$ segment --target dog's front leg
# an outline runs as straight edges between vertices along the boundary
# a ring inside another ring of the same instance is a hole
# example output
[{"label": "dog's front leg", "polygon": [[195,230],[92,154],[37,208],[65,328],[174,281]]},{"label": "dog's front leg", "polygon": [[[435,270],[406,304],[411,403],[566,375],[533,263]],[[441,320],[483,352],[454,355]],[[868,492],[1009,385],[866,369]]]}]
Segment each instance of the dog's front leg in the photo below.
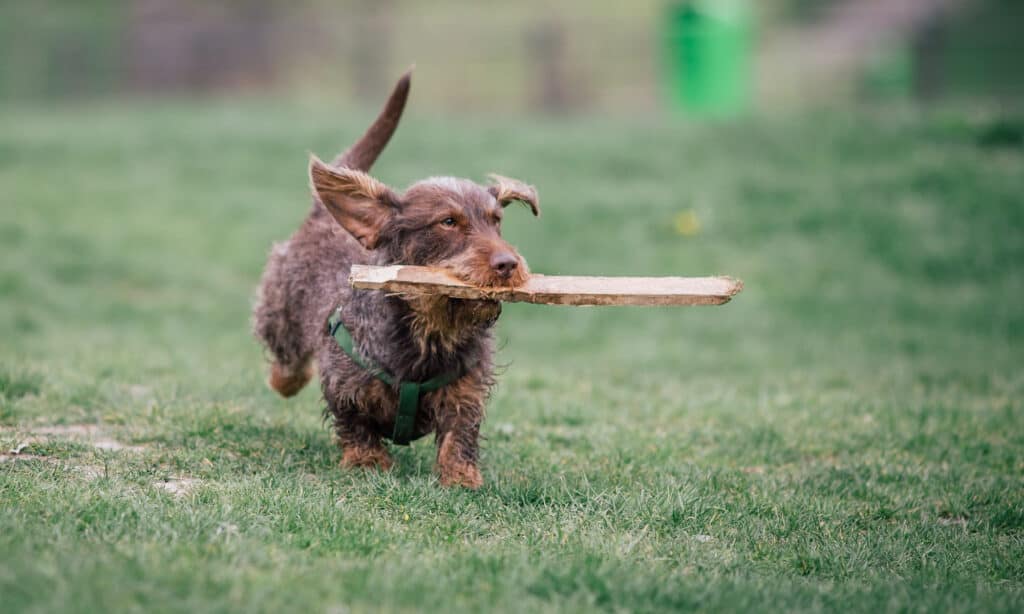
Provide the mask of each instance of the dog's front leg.
[{"label": "dog's front leg", "polygon": [[486,390],[483,386],[477,385],[468,377],[443,389],[437,397],[434,415],[437,451],[436,467],[440,477],[441,484],[445,486],[460,486],[475,489],[483,485],[483,480],[478,466],[479,454],[479,434],[483,413]]},{"label": "dog's front leg", "polygon": [[442,486],[464,486],[468,488],[478,488],[484,484],[477,465],[480,454],[480,423],[483,419],[483,405],[487,388],[470,376],[439,390],[431,400],[434,429],[437,446],[437,470]]},{"label": "dog's front leg", "polygon": [[437,431],[437,468],[442,486],[461,486],[473,489],[479,488],[484,483],[478,466],[479,448],[479,421],[467,422],[455,420],[455,424],[444,427],[439,427]]},{"label": "dog's front leg", "polygon": [[342,449],[342,457],[341,466],[345,468],[377,468],[385,471],[391,469],[393,462],[380,436],[374,433],[369,425],[360,421],[336,422],[336,429],[339,443]]},{"label": "dog's front leg", "polygon": [[[328,400],[328,411],[333,417],[338,442],[342,450],[341,466],[345,468],[377,468],[388,471],[392,466],[392,460],[372,422],[366,414],[367,408],[351,402],[334,402]],[[330,397],[325,393],[326,398],[331,399],[337,397]]]}]

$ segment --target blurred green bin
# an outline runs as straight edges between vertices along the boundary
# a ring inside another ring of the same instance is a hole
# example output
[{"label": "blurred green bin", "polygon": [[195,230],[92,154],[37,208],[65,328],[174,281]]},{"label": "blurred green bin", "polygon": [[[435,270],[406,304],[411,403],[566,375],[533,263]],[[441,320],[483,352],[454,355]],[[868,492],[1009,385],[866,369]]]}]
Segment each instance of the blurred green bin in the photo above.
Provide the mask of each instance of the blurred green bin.
[{"label": "blurred green bin", "polygon": [[750,60],[752,29],[752,18],[748,3],[742,0],[692,0],[685,2],[670,2],[666,10],[664,45],[665,50],[668,87],[673,107],[692,115],[715,116],[738,115],[748,107],[750,92]]}]

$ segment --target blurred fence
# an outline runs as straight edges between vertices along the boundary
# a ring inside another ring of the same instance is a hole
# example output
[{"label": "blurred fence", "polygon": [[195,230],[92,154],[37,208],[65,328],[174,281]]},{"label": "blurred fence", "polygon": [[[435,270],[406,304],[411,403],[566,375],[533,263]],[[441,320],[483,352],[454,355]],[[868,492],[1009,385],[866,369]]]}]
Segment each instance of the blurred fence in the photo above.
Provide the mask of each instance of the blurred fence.
[{"label": "blurred fence", "polygon": [[[413,62],[417,64],[417,105],[448,110],[504,110],[645,112],[667,101],[663,22],[675,1],[564,0],[558,3],[523,0],[517,3],[391,0],[292,0],[252,0],[218,3],[195,0],[6,0],[0,4],[0,94],[4,100],[70,99],[130,95],[305,95],[376,102],[395,76]],[[962,96],[1018,99],[1024,92],[1019,65],[1024,53],[1024,2],[1013,0],[938,1],[918,0],[764,0],[752,3],[758,16],[754,51],[758,104],[897,94],[931,100]],[[849,30],[863,21],[870,25],[863,37]],[[713,8],[715,0],[696,0],[690,4]],[[906,14],[916,6],[920,15],[908,21]]]},{"label": "blurred fence", "polygon": [[6,58],[0,71],[0,91],[6,99],[65,98],[130,94],[311,93],[376,102],[394,78],[411,64],[417,64],[417,103],[449,109],[543,109],[555,112],[581,108],[641,108],[655,105],[657,74],[654,19],[658,4],[646,1],[626,9],[605,1],[597,10],[572,12],[570,4],[551,11],[542,2],[504,3],[419,3],[396,0],[351,0],[347,2],[252,0],[227,5],[185,0],[153,0],[73,2],[12,0],[0,6],[0,52]]}]

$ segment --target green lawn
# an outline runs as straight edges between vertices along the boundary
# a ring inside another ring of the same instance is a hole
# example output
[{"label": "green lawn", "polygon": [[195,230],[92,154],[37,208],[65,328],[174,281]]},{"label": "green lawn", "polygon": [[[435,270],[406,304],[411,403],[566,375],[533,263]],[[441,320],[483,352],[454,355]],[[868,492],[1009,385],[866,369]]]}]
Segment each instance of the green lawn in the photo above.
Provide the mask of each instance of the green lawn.
[{"label": "green lawn", "polygon": [[288,236],[308,209],[306,154],[332,155],[363,129],[368,116],[272,105],[138,106],[0,111],[0,574],[0,611],[160,611],[597,610],[1020,611],[1024,606],[1024,150],[978,146],[978,119],[968,115],[838,114],[702,126],[600,120],[552,121],[408,118],[376,174],[397,187],[430,174],[454,173],[480,179],[491,170],[530,181],[541,190],[542,217],[510,211],[504,230],[538,272],[592,274],[730,274],[746,280],[745,292],[725,307],[668,309],[507,306],[500,324],[502,375],[484,426],[484,487],[476,492],[441,489],[432,473],[433,441],[396,451],[397,469],[387,475],[341,471],[315,386],[284,402],[263,386],[264,360],[247,327],[251,300],[270,242]]}]

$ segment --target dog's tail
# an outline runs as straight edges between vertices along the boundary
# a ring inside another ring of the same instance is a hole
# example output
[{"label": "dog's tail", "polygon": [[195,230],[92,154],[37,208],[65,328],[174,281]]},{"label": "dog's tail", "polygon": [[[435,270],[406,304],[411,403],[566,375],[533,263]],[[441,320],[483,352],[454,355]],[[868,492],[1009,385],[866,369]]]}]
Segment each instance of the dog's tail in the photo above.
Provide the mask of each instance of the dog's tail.
[{"label": "dog's tail", "polygon": [[365,171],[369,170],[389,141],[397,127],[408,97],[410,85],[412,68],[399,79],[379,116],[360,139],[348,149],[333,160],[334,166]]}]

